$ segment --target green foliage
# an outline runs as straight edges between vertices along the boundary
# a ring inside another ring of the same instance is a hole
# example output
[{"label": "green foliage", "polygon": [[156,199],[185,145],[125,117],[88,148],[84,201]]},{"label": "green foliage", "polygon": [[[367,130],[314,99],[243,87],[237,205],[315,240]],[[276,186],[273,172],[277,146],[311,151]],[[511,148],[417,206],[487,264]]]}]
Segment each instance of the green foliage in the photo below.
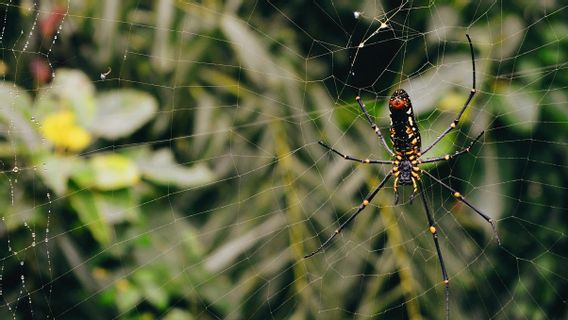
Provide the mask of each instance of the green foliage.
[{"label": "green foliage", "polygon": [[[81,142],[77,149],[77,135],[73,130],[79,129],[87,132],[90,148],[104,144],[103,138],[114,139],[131,136],[152,118],[157,110],[157,102],[150,94],[132,89],[123,89],[96,93],[92,82],[80,70],[58,70],[50,87],[40,91],[35,100],[14,84],[5,82],[0,85],[0,100],[7,102],[11,111],[4,114],[3,120],[11,132],[9,136],[14,154],[8,154],[7,158],[16,159],[10,181],[24,173],[24,182],[10,185],[5,188],[11,192],[13,201],[21,204],[32,203],[37,195],[42,193],[41,189],[34,189],[32,193],[25,191],[28,187],[27,176],[39,176],[49,201],[51,192],[55,193],[57,207],[50,201],[47,206],[33,207],[32,216],[21,216],[21,206],[14,206],[4,217],[15,243],[19,243],[18,229],[29,230],[29,224],[46,225],[50,219],[58,225],[55,229],[60,229],[60,217],[52,217],[53,212],[72,211],[69,226],[74,225],[87,230],[95,242],[87,250],[111,247],[132,231],[116,233],[121,225],[136,225],[147,212],[142,205],[146,195],[154,193],[163,185],[183,188],[209,183],[215,178],[207,164],[181,165],[176,163],[171,149],[150,150],[147,146],[134,147],[118,152],[113,151],[76,153],[88,146]],[[133,274],[132,283],[124,278],[116,283],[116,289],[105,292],[102,296],[120,311],[127,311],[143,301],[148,301],[160,310],[168,306],[168,294],[162,289],[158,274],[150,269],[145,269]],[[82,254],[77,247],[61,252],[70,258]],[[4,259],[29,260],[14,253],[5,255]],[[113,259],[125,254],[111,250],[104,254]],[[109,277],[109,270],[99,268],[98,274],[104,274],[104,279]],[[21,170],[16,166],[25,161],[26,165]],[[22,194],[24,198],[16,198],[15,194]]]},{"label": "green foliage", "polygon": [[[466,207],[457,205],[437,184],[428,185],[426,192],[440,227],[440,242],[451,275],[451,318],[564,318],[568,284],[564,276],[568,229],[562,219],[566,209],[568,113],[566,108],[568,77],[564,71],[568,41],[563,35],[568,27],[561,14],[528,15],[525,7],[496,8],[462,2],[445,5],[437,1],[392,15],[391,28],[368,41],[374,58],[352,61],[358,42],[378,28],[378,9],[370,5],[356,25],[350,25],[355,5],[345,1],[315,2],[307,9],[299,2],[139,1],[71,2],[56,43],[45,57],[57,67],[52,81],[44,81],[37,69],[22,68],[43,57],[52,40],[38,31],[26,53],[11,50],[22,41],[15,33],[5,33],[1,59],[9,68],[0,87],[1,160],[4,167],[0,203],[4,209],[1,245],[9,239],[12,249],[3,253],[3,296],[15,309],[0,311],[0,316],[62,318],[185,319],[438,318],[443,309],[443,288],[437,260],[420,203],[392,207],[392,189],[387,188],[325,253],[304,261],[302,256],[320,245],[389,168],[357,166],[328,156],[315,142],[325,140],[354,156],[387,157],[353,100],[359,93],[383,130],[389,127],[385,99],[397,85],[417,91],[413,101],[425,141],[431,141],[448,126],[467,96],[471,81],[471,66],[464,33],[471,34],[476,51],[478,94],[456,130],[432,150],[431,155],[445,154],[464,146],[483,129],[485,134],[471,155],[443,165],[423,165],[462,192],[485,212],[496,218],[504,246],[498,248],[487,225]],[[350,68],[374,72],[368,64],[377,59],[389,62],[368,86],[343,83]],[[16,5],[6,6],[6,26],[30,30],[34,17]],[[25,274],[32,303],[24,306],[17,280]],[[57,1],[42,1],[42,13],[61,11]],[[405,39],[394,44],[382,37]],[[39,233],[31,246],[30,233]]]},{"label": "green foliage", "polygon": [[142,92],[128,89],[124,89],[104,93],[98,96],[97,101],[96,115],[91,124],[91,129],[94,133],[102,138],[112,140],[130,136],[134,132],[139,129],[145,124],[152,119],[158,108],[156,100],[149,94]]}]

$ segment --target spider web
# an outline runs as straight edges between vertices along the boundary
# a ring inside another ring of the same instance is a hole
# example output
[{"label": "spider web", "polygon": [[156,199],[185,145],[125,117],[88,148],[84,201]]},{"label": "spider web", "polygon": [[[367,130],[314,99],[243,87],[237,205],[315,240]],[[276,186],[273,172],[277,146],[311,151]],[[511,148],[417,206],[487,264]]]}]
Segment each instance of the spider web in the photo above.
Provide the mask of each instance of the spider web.
[{"label": "spider web", "polygon": [[0,3],[1,142],[2,183],[0,237],[0,313],[2,319],[146,319],[246,319],[443,318],[444,290],[440,266],[420,199],[410,200],[411,189],[401,188],[401,202],[395,206],[392,183],[388,183],[372,202],[325,250],[307,260],[302,257],[322,244],[392,168],[385,165],[365,165],[344,160],[320,147],[319,140],[358,158],[389,159],[354,99],[360,95],[383,134],[388,137],[389,117],[386,101],[396,88],[405,88],[412,100],[424,148],[449,126],[470,92],[473,77],[466,33],[471,36],[476,56],[477,93],[457,127],[427,154],[439,157],[468,146],[483,130],[483,136],[470,152],[454,160],[421,167],[459,191],[480,210],[495,219],[502,244],[498,244],[490,226],[439,184],[423,176],[424,192],[438,227],[439,239],[450,280],[451,318],[560,319],[568,316],[567,237],[568,147],[566,7],[556,1],[510,5],[496,1],[465,3],[403,1],[395,6],[378,1],[258,2],[127,1],[113,2],[11,0]]}]

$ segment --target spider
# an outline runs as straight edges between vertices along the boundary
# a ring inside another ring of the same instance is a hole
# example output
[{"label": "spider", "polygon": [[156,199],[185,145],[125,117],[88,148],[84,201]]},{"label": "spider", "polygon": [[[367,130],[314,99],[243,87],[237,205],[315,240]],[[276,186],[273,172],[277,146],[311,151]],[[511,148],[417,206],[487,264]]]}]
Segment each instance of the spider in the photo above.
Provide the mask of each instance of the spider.
[{"label": "spider", "polygon": [[421,141],[419,129],[416,124],[411,102],[405,90],[401,89],[395,90],[388,103],[391,117],[390,136],[394,151],[390,149],[379,129],[372,119],[360,97],[356,97],[357,102],[368,122],[386,149],[392,155],[392,160],[359,159],[342,153],[320,141],[320,145],[332,152],[347,160],[367,164],[391,164],[392,168],[375,189],[365,198],[352,215],[335,230],[333,234],[314,251],[303,258],[309,258],[321,251],[332,242],[335,237],[363,211],[391,177],[394,177],[393,187],[395,195],[395,203],[399,202],[398,187],[402,185],[412,185],[413,189],[411,199],[419,192],[429,224],[429,231],[432,235],[440,265],[445,289],[445,309],[446,319],[449,319],[449,280],[438,240],[438,232],[425,197],[421,180],[421,175],[426,175],[449,191],[455,199],[462,202],[490,224],[499,245],[501,245],[494,220],[471,204],[462,194],[428,172],[421,169],[420,164],[451,160],[469,152],[472,146],[479,140],[483,133],[479,134],[467,147],[447,155],[423,159],[421,157],[430,150],[443,138],[456,127],[462,115],[469,105],[476,92],[476,75],[474,51],[470,36],[466,34],[471,53],[473,81],[472,88],[467,99],[454,120],[427,148],[421,149]]}]

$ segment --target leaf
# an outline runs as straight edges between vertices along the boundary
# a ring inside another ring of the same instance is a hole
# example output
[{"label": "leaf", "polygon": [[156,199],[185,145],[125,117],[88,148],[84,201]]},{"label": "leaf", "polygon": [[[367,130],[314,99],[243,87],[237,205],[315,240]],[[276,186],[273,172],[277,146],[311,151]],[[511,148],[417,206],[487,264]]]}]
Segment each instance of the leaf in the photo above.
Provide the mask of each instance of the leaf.
[{"label": "leaf", "polygon": [[186,311],[185,311],[181,309],[175,308],[171,310],[170,310],[164,318],[164,320],[191,320],[195,318],[191,315],[191,314]]},{"label": "leaf", "polygon": [[106,139],[115,139],[128,136],[140,128],[154,116],[158,108],[156,99],[148,93],[140,91],[126,89],[113,91],[101,94],[97,100],[96,116],[92,126],[91,131]]},{"label": "leaf", "polygon": [[459,9],[453,6],[441,5],[437,10],[436,15],[430,16],[428,23],[428,32],[425,34],[429,42],[434,43],[452,36],[452,33],[455,29],[451,26],[459,25],[460,16],[459,15]]},{"label": "leaf", "polygon": [[40,93],[35,102],[35,111],[38,117],[42,118],[56,111],[67,110],[72,109],[80,126],[85,127],[89,126],[94,121],[95,107],[95,89],[89,78],[82,71],[67,69],[58,69],[52,83]]},{"label": "leaf", "polygon": [[208,167],[204,164],[199,164],[189,167],[180,165],[175,162],[173,155],[169,149],[162,149],[150,154],[143,152],[137,157],[136,162],[144,178],[163,185],[175,185],[184,188],[202,185],[210,182],[215,179],[214,175]]},{"label": "leaf", "polygon": [[55,154],[48,154],[37,162],[42,163],[41,169],[39,173],[42,177],[45,184],[58,195],[61,196],[67,192],[69,179],[72,175],[84,163],[79,158],[72,156],[63,156]]},{"label": "leaf", "polygon": [[72,173],[71,178],[76,184],[83,188],[92,188],[94,184],[95,178],[95,173],[94,168],[89,164],[91,163],[83,162],[81,166],[76,166]]},{"label": "leaf", "polygon": [[71,206],[77,213],[82,224],[87,227],[97,241],[104,246],[108,246],[111,242],[111,229],[102,216],[96,205],[95,198],[91,192],[84,190],[72,193],[69,197]]},{"label": "leaf", "polygon": [[125,279],[120,279],[116,281],[116,294],[115,301],[118,309],[123,313],[129,311],[142,301],[143,298],[141,293],[138,288],[131,283]]},{"label": "leaf", "polygon": [[[565,101],[568,101],[568,96],[563,92],[559,90],[550,93],[550,97],[551,103],[547,103],[547,108],[544,109],[549,115],[550,118],[555,120],[557,124],[563,128],[563,132],[568,133],[568,110],[565,106]],[[555,136],[561,139],[562,135]]]},{"label": "leaf", "polygon": [[168,294],[164,289],[163,285],[159,279],[160,274],[159,270],[152,270],[142,269],[134,274],[134,280],[137,285],[141,290],[145,298],[152,304],[159,309],[163,309],[167,307],[168,301]]},{"label": "leaf", "polygon": [[527,27],[523,24],[523,20],[516,16],[511,15],[504,17],[499,17],[499,24],[493,25],[497,28],[490,33],[493,37],[490,42],[495,45],[492,48],[492,54],[493,58],[499,61],[503,61],[510,57],[514,57],[518,52],[518,48],[526,36],[524,32],[519,32],[519,30],[523,30]]},{"label": "leaf", "polygon": [[476,192],[475,196],[472,200],[482,212],[486,212],[493,218],[497,220],[503,215],[505,206],[504,200],[506,198],[503,192],[503,185],[501,182],[503,178],[503,171],[500,166],[495,145],[491,144],[487,144],[481,149],[483,153],[481,157],[485,170],[484,174],[479,177],[480,182],[479,185],[480,192]]},{"label": "leaf", "polygon": [[263,86],[271,86],[276,84],[279,79],[277,75],[281,75],[283,72],[278,72],[271,56],[265,45],[261,42],[259,37],[255,35],[247,25],[229,15],[223,15],[220,26],[222,30],[226,35],[241,61],[249,72],[246,73],[256,85]]},{"label": "leaf", "polygon": [[32,123],[31,110],[32,100],[26,92],[14,84],[0,81],[0,101],[2,101],[2,105],[0,108],[0,120],[10,125],[11,132],[23,141],[28,150],[37,151],[41,144],[40,136],[35,131],[31,124]]},{"label": "leaf", "polygon": [[511,87],[507,87],[503,93],[504,96],[503,103],[496,103],[495,106],[505,118],[512,128],[516,129],[523,132],[530,132],[537,123],[539,112],[539,107],[536,99],[521,89]]},{"label": "leaf", "polygon": [[177,62],[174,55],[176,51],[174,47],[170,44],[171,39],[168,34],[173,26],[172,25],[174,21],[175,14],[174,10],[175,6],[174,2],[169,0],[166,1],[163,0],[157,1],[154,10],[156,17],[156,25],[153,44],[152,47],[152,54],[150,58],[153,68],[162,73],[168,72],[175,68],[176,68]]},{"label": "leaf", "polygon": [[[443,64],[435,68],[430,69],[419,76],[401,84],[400,87],[405,88],[411,98],[415,114],[420,116],[436,110],[438,106],[436,104],[441,97],[443,97],[453,90],[462,93],[462,97],[460,102],[451,108],[457,112],[466,100],[469,93],[469,89],[460,89],[463,88],[470,88],[472,84],[472,73],[471,56],[467,54],[457,54],[445,56]],[[479,68],[480,63],[476,62]]]},{"label": "leaf", "polygon": [[127,157],[117,154],[106,154],[102,155],[96,155],[91,159],[90,164],[94,172],[94,176],[93,187],[103,190],[113,190],[132,186],[138,183],[140,179],[140,173],[135,163]]},{"label": "leaf", "polygon": [[137,219],[139,215],[139,208],[137,200],[132,189],[128,188],[124,188],[119,190],[114,190],[111,192],[94,193],[95,203],[100,214],[108,224],[116,224],[128,221],[133,221]]}]

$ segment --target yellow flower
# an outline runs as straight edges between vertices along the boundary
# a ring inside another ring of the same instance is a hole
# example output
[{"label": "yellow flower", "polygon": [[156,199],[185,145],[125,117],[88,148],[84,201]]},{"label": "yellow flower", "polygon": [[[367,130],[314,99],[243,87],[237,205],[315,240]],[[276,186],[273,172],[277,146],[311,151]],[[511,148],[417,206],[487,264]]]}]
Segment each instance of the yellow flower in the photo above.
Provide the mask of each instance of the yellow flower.
[{"label": "yellow flower", "polygon": [[88,146],[91,141],[91,136],[89,132],[75,123],[75,115],[72,111],[64,110],[50,115],[45,118],[42,124],[41,131],[45,138],[53,143],[57,149],[66,149],[73,152],[79,152]]},{"label": "yellow flower", "polygon": [[115,286],[118,291],[123,292],[130,288],[130,283],[125,279],[120,279],[115,282]]}]

